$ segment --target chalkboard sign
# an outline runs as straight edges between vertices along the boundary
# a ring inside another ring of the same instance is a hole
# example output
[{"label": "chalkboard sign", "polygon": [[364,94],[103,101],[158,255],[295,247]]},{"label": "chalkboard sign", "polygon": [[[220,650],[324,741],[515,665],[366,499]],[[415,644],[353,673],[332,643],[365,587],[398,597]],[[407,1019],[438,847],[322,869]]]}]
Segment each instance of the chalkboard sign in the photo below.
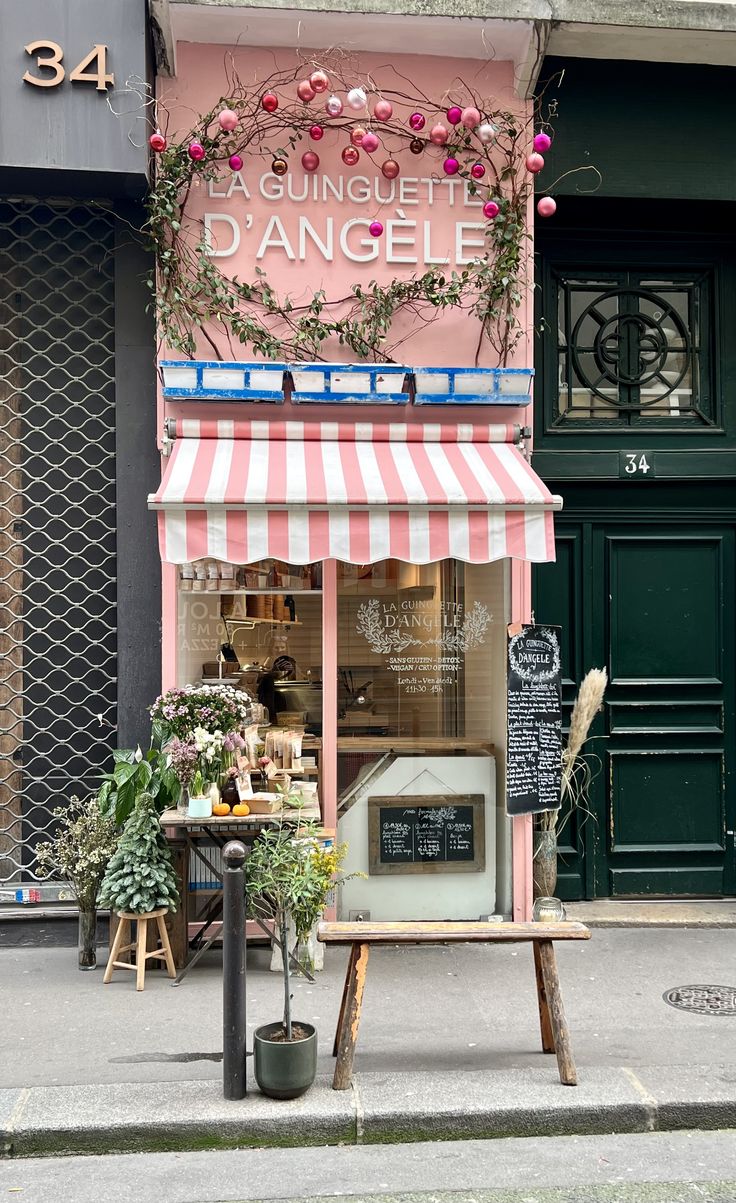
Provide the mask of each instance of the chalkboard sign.
[{"label": "chalkboard sign", "polygon": [[485,869],[485,800],[483,795],[451,795],[437,796],[372,797],[368,799],[369,833],[369,874],[460,872],[477,872]]},{"label": "chalkboard sign", "polygon": [[561,742],[560,627],[517,626],[509,628],[507,691],[507,747],[506,780],[507,814],[518,815],[560,808],[561,780]]}]

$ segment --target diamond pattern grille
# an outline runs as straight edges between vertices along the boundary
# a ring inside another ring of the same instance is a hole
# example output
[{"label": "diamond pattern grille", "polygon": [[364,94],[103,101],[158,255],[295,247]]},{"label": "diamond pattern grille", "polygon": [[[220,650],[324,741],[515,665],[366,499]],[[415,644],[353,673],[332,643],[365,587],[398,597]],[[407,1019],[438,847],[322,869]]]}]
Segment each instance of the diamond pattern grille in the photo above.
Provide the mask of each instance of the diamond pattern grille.
[{"label": "diamond pattern grille", "polygon": [[93,206],[0,200],[0,902],[13,896],[13,887],[36,883],[33,847],[53,826],[52,810],[74,794],[92,790],[108,760],[116,725],[116,609],[114,329],[113,220],[105,210]]}]

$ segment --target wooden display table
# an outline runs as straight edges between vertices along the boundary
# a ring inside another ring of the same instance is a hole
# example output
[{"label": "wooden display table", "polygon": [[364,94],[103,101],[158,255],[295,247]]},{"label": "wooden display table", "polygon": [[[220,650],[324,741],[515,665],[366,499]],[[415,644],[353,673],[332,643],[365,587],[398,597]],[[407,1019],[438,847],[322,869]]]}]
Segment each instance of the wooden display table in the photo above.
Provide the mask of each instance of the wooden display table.
[{"label": "wooden display table", "polygon": [[585,940],[590,938],[590,929],[577,922],[543,923],[502,923],[453,921],[437,922],[367,922],[321,922],[318,928],[318,939],[326,944],[349,945],[351,949],[333,1050],[337,1059],[333,1083],[334,1090],[345,1090],[350,1086],[370,947],[375,945],[462,943],[502,943],[531,942],[533,946],[542,1044],[544,1053],[556,1052],[561,1083],[577,1086],[577,1078],[559,984],[553,940]]}]

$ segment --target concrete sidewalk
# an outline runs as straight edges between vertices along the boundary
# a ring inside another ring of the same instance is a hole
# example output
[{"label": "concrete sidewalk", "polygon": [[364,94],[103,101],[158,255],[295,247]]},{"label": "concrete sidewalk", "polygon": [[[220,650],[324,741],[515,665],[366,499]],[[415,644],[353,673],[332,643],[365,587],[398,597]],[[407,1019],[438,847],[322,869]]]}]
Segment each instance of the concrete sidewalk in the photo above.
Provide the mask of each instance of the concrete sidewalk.
[{"label": "concrete sidewalk", "polygon": [[[736,1126],[736,1015],[680,1012],[662,1001],[664,990],[695,984],[736,986],[733,933],[727,929],[598,929],[588,943],[557,947],[560,975],[580,1084],[577,1088],[560,1086],[555,1058],[541,1054],[531,949],[523,946],[376,949],[369,967],[353,1089],[339,1094],[331,1090],[331,1048],[346,956],[332,949],[316,984],[294,981],[295,1015],[316,1024],[320,1034],[319,1081],[304,1098],[278,1104],[253,1092],[240,1104],[224,1101],[221,1086],[221,966],[219,954],[212,952],[178,988],[157,971],[147,974],[145,993],[135,993],[132,975],[118,973],[109,987],[102,984],[102,972],[79,974],[74,949],[22,948],[0,950],[3,1016],[0,1038],[0,1140],[7,1155],[51,1153],[449,1139],[513,1135],[649,1131],[659,1128]],[[248,1030],[279,1016],[282,983],[268,971],[266,950],[252,950],[248,968]]]}]

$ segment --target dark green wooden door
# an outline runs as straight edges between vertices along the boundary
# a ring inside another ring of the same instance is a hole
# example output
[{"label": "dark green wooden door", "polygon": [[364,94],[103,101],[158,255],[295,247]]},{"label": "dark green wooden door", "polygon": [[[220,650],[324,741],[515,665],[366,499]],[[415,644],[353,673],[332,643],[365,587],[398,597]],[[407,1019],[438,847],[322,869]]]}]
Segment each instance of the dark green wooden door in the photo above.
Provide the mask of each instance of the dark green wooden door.
[{"label": "dark green wooden door", "polygon": [[588,817],[579,809],[562,829],[559,894],[568,898],[619,896],[717,896],[734,892],[734,706],[734,535],[733,526],[680,521],[577,521],[562,518],[557,531],[558,561],[536,570],[535,620],[563,625],[563,701],[569,713],[579,680],[589,666],[607,666],[610,679],[604,711],[593,730]]}]

